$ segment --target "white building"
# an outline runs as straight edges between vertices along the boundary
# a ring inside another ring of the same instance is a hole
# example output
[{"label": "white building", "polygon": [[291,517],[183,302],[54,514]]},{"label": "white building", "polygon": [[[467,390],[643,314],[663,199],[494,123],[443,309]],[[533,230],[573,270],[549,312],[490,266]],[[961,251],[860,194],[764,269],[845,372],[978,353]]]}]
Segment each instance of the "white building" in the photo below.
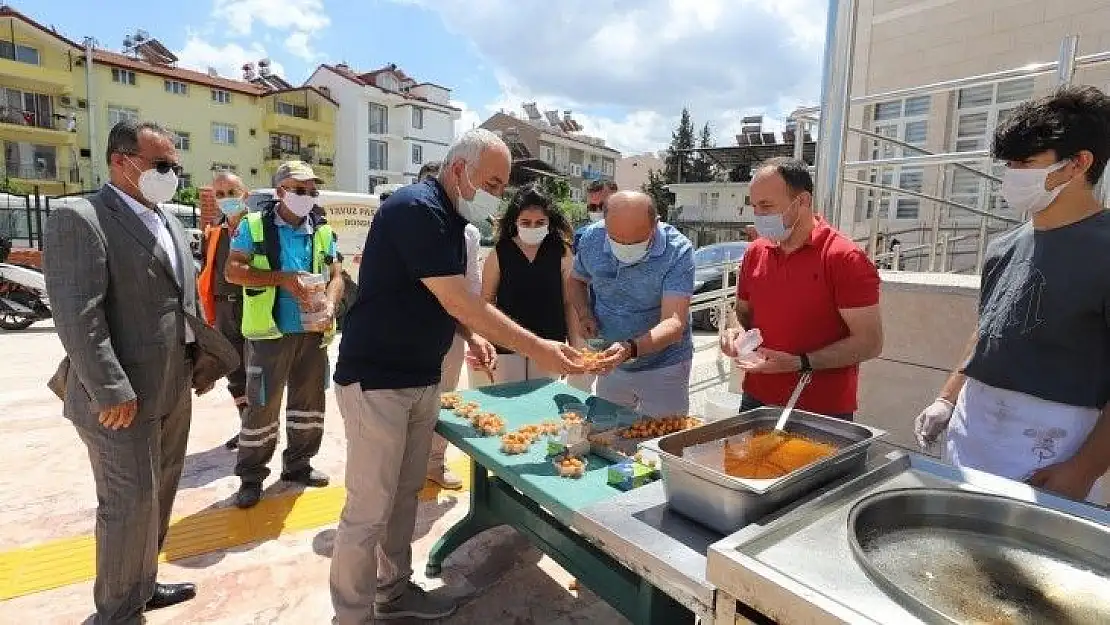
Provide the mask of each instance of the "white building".
[{"label": "white building", "polygon": [[665,166],[665,152],[653,153],[649,152],[641,154],[621,157],[616,163],[615,181],[620,189],[639,191],[648,181],[648,175],[651,170],[662,172]]},{"label": "white building", "polygon": [[423,163],[442,159],[454,137],[454,122],[460,118],[460,110],[449,105],[450,89],[429,82],[418,82],[392,64],[371,72],[357,73],[345,64],[325,65],[318,67],[305,83],[323,90],[339,103],[335,134],[336,148],[335,171],[336,185],[341,191],[372,193],[377,185],[414,182]]},{"label": "white building", "polygon": [[717,182],[673,183],[666,186],[667,190],[674,194],[676,200],[667,220],[687,236],[697,247],[725,241],[742,240],[743,227],[752,223],[752,212],[748,182]]}]

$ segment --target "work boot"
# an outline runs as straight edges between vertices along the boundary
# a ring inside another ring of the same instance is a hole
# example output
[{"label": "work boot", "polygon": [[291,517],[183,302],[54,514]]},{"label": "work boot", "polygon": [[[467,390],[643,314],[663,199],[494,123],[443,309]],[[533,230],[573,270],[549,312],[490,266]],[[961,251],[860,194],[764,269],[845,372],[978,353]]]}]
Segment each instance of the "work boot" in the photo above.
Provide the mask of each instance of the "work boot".
[{"label": "work boot", "polygon": [[328,476],[322,472],[310,467],[295,473],[282,473],[281,478],[282,481],[297,483],[310,487],[320,488],[328,486],[330,480]]},{"label": "work boot", "polygon": [[457,606],[455,600],[431,596],[422,588],[410,581],[402,594],[394,600],[388,602],[375,604],[375,618],[381,620],[389,620],[405,618],[412,618],[424,620],[431,620],[443,618],[451,615],[455,611]]},{"label": "work boot", "polygon": [[430,470],[427,475],[427,479],[438,485],[442,488],[450,490],[460,490],[463,486],[463,481],[459,476],[449,469],[445,467]]},{"label": "work boot", "polygon": [[235,504],[238,508],[243,509],[251,508],[258,504],[262,496],[262,484],[255,482],[243,482],[235,497]]}]

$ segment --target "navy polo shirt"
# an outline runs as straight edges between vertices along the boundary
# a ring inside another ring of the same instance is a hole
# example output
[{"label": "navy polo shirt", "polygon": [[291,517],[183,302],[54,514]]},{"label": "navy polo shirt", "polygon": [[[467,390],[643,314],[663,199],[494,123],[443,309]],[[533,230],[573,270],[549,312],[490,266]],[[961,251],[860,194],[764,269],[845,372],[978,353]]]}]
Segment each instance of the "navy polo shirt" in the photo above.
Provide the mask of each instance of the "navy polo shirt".
[{"label": "navy polo shirt", "polygon": [[442,360],[452,344],[456,323],[420,279],[465,274],[466,258],[464,231],[467,222],[458,214],[438,180],[430,179],[400,189],[391,195],[378,210],[369,229],[360,264],[358,296],[345,320],[334,379],[339,386],[359,382],[364,390],[413,388],[439,384]]}]

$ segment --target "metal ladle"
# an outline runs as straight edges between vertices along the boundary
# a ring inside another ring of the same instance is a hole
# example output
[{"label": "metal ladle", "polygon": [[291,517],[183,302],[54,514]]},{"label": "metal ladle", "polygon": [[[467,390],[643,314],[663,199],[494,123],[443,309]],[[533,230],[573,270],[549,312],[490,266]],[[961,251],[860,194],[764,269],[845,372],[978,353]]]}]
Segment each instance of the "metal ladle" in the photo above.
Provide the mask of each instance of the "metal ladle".
[{"label": "metal ladle", "polygon": [[[790,416],[802,392],[811,380],[812,373],[808,371],[801,374],[798,382],[776,423],[775,428],[765,437],[759,440],[759,444],[751,446],[751,454],[756,457],[762,457],[771,453],[776,447],[787,439],[785,427]],[[754,444],[757,439],[753,439]]]}]

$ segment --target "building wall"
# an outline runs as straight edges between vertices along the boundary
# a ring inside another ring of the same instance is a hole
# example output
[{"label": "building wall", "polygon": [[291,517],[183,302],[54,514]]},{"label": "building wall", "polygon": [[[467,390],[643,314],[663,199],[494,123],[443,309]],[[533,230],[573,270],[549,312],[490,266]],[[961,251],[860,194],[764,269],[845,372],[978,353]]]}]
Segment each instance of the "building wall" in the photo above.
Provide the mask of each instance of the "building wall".
[{"label": "building wall", "polygon": [[[972,3],[954,0],[861,0],[857,35],[852,90],[854,96],[872,94],[1058,59],[1062,39],[1069,34],[1079,35],[1079,55],[1110,50],[1110,5],[1104,0],[1073,0],[1055,5],[1025,0],[981,0]],[[1018,102],[999,102],[1002,93],[994,92],[992,103],[974,110],[961,109],[959,92],[932,93],[927,110],[912,119],[925,122],[928,129],[920,146],[934,152],[952,152],[971,144],[957,145],[957,134],[972,127],[968,115],[985,112],[987,124],[980,135],[987,139],[1000,114]],[[878,231],[916,230],[897,236],[906,245],[932,240],[931,227],[938,204],[922,200],[916,216],[898,218],[896,209],[879,218]],[[862,241],[869,235],[874,219],[868,217],[865,192],[846,184],[841,226]],[[920,184],[921,192],[951,196],[957,183],[953,169],[934,166],[910,174],[910,185]],[[940,207],[939,221],[951,227],[951,236],[977,232],[980,220],[976,216]],[[1110,65],[1077,70],[1074,83],[1110,88]],[[874,155],[874,143],[850,132],[846,160],[867,160]],[[876,106],[853,106],[850,124],[875,129],[891,120],[875,120]],[[1027,94],[1034,98],[1048,93],[1056,86],[1054,73],[1035,77]],[[992,185],[981,200],[976,193],[966,194],[957,200],[986,208],[997,205],[997,187]],[[973,268],[976,244],[968,240],[957,263]],[[901,184],[902,170],[889,171],[892,183]],[[974,93],[967,91],[963,102],[970,102]],[[1006,88],[1025,93],[1016,83]],[[996,222],[991,229],[1003,227]]]},{"label": "building wall", "polygon": [[648,182],[648,171],[653,170],[662,171],[665,165],[664,161],[656,155],[651,153],[622,157],[615,164],[615,180],[619,188],[623,190],[639,190]]},{"label": "building wall", "polygon": [[[264,111],[263,126],[265,133],[265,143],[262,156],[264,175],[267,179],[271,178],[282,161],[296,158],[309,163],[328,188],[335,188],[335,130],[338,105],[310,89],[305,88],[290,92],[277,93],[263,96],[260,103]],[[286,152],[282,149],[272,147],[271,137],[278,134],[298,137],[300,148],[298,153]],[[296,110],[297,115],[289,115],[289,108],[278,103],[302,107],[308,110]]]},{"label": "building wall", "polygon": [[368,158],[366,140],[368,129],[368,113],[366,104],[362,98],[361,87],[325,68],[320,68],[310,77],[307,84],[320,88],[326,88],[333,99],[340,103],[335,115],[334,136],[335,165],[334,170],[336,190],[348,192],[367,192],[366,176],[360,174],[366,170]]}]

